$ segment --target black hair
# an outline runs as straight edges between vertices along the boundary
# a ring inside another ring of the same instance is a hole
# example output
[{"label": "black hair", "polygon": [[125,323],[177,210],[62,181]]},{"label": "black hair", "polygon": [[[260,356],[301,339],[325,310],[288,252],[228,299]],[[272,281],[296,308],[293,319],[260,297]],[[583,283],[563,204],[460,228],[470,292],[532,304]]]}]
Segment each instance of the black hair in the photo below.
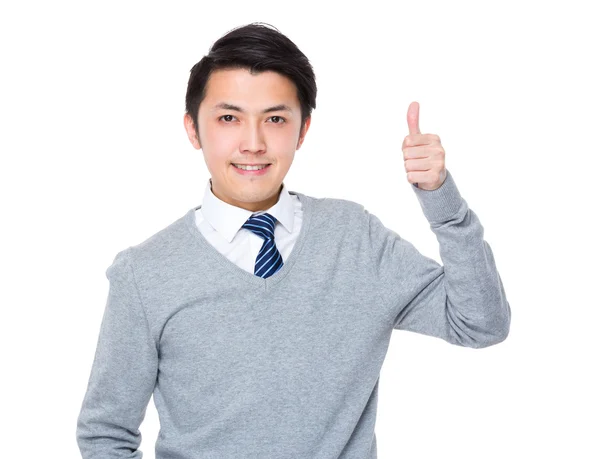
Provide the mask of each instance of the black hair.
[{"label": "black hair", "polygon": [[206,95],[206,86],[212,72],[223,69],[248,69],[252,75],[269,70],[274,71],[287,77],[293,81],[297,90],[297,95],[301,108],[301,129],[309,116],[316,107],[316,98],[317,90],[314,72],[308,59],[289,38],[284,35],[275,27],[265,23],[252,23],[231,30],[215,42],[205,56],[191,68],[186,94],[185,103],[186,112],[191,116],[198,136],[198,113],[199,107]]}]

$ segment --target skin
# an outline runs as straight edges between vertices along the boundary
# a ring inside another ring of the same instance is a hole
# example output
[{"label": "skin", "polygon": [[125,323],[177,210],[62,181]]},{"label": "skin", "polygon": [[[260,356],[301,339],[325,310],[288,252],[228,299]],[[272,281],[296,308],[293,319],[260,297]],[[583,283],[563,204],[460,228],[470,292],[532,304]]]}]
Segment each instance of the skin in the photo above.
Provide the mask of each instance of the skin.
[{"label": "skin", "polygon": [[407,173],[407,179],[411,184],[418,183],[418,188],[429,191],[433,191],[441,187],[445,180],[447,175],[447,171],[445,165],[445,151],[441,144],[440,137],[434,134],[421,134],[419,126],[419,113],[420,107],[418,102],[412,102],[409,106],[407,114],[407,120],[410,134],[405,137],[402,147],[404,158],[405,169]]},{"label": "skin", "polygon": [[[303,142],[311,121],[310,116],[301,128],[301,108],[293,81],[276,72],[268,71],[253,75],[246,69],[230,69],[214,71],[208,80],[205,98],[200,105],[198,113],[198,137],[191,115],[184,114],[184,125],[189,140],[195,149],[202,149],[206,165],[211,175],[212,191],[217,198],[232,205],[254,212],[268,209],[278,202],[284,179],[292,164],[295,154]],[[239,173],[232,164],[256,164],[271,163],[266,173],[260,176],[246,176]],[[214,107],[224,102],[239,107],[244,111]],[[282,109],[263,113],[265,109],[283,104],[289,107],[290,111]]]}]

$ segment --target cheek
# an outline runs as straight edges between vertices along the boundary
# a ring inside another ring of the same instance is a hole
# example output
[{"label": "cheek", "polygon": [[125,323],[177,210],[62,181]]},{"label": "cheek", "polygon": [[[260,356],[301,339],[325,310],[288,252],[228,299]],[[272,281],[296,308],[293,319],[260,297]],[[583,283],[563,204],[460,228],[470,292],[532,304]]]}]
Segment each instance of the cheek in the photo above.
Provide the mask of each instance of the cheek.
[{"label": "cheek", "polygon": [[203,150],[208,161],[215,165],[231,160],[230,159],[236,150],[237,152],[238,145],[235,138],[231,136],[218,135],[220,134],[212,132],[208,135],[202,136],[203,146]]},{"label": "cheek", "polygon": [[269,146],[276,150],[281,152],[285,152],[286,156],[293,155],[296,149],[298,141],[298,137],[297,130],[293,128],[280,132],[276,133],[271,137],[271,141]]},{"label": "cheek", "polygon": [[236,137],[223,131],[218,129],[208,129],[205,135],[202,136],[203,141],[209,145],[214,152],[222,152],[229,149],[236,144]]}]

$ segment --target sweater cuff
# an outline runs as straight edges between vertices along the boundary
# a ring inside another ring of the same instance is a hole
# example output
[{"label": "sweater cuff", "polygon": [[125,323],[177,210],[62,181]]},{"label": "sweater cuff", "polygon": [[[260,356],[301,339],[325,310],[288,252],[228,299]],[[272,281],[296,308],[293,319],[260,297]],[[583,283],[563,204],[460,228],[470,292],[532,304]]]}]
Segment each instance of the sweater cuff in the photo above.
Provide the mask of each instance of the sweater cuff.
[{"label": "sweater cuff", "polygon": [[449,220],[458,212],[463,200],[463,199],[449,170],[446,168],[446,178],[440,187],[435,190],[426,190],[418,188],[414,186],[411,187],[416,194],[424,214],[427,219],[430,223],[445,222]]}]

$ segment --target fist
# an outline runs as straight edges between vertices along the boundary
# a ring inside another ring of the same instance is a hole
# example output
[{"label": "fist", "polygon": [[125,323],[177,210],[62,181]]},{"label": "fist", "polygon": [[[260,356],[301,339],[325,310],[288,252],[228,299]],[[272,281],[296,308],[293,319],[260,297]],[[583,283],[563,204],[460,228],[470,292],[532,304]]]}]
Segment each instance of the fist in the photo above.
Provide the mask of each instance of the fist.
[{"label": "fist", "polygon": [[438,188],[444,183],[447,173],[445,166],[445,152],[438,135],[432,134],[421,134],[419,127],[419,102],[412,102],[409,106],[407,116],[407,120],[410,134],[405,137],[402,145],[402,149],[404,156],[404,163],[407,174],[407,180],[416,187],[425,190],[433,191]]}]

